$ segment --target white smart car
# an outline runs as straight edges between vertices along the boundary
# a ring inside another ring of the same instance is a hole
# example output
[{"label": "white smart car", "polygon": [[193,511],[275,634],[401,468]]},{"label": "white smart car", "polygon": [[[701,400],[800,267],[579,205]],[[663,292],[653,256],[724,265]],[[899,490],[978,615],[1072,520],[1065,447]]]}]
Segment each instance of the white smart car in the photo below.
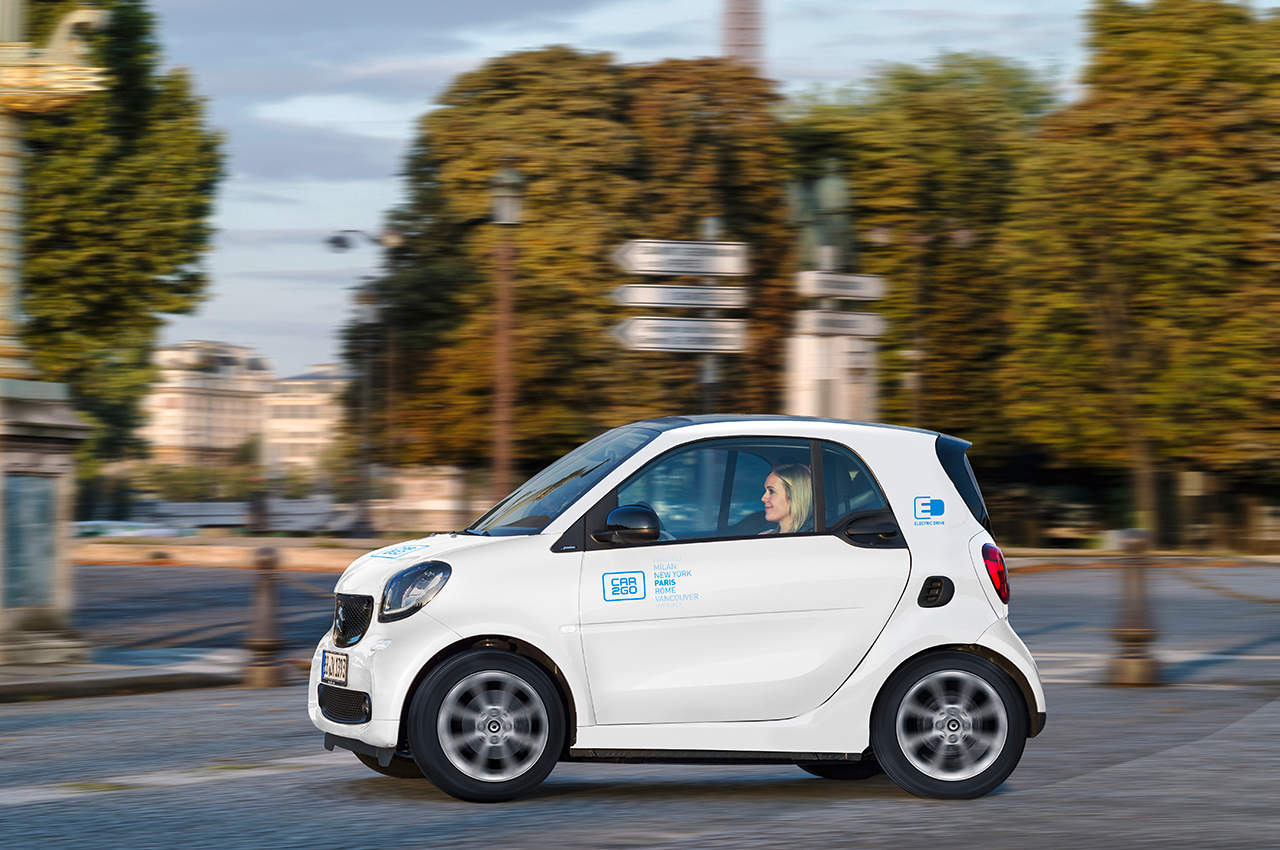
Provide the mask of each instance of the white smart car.
[{"label": "white smart car", "polygon": [[1045,722],[1045,697],[1033,658],[1008,622],[1009,579],[961,439],[915,429],[781,416],[690,416],[640,422],[610,430],[562,457],[513,492],[464,532],[435,535],[368,552],[350,565],[337,582],[334,625],[315,651],[309,685],[309,714],[328,748],[343,747],[382,774],[428,778],[449,794],[472,801],[504,801],[531,790],[561,761],[790,763],[828,779],[856,779],[882,770],[911,794],[976,798],[1002,783]]}]

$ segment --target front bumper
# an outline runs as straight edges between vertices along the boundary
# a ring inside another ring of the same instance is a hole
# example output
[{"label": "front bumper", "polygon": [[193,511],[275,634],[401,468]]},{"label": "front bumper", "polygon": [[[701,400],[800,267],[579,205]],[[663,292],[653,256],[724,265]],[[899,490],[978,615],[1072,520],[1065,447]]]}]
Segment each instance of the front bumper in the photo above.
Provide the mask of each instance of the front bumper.
[{"label": "front bumper", "polygon": [[[334,646],[332,631],[326,633],[313,652],[308,689],[308,714],[314,726],[321,731],[342,739],[352,739],[380,749],[395,749],[400,741],[401,716],[409,690],[425,664],[442,649],[461,637],[422,610],[406,619],[390,623],[374,621],[358,643],[349,647]],[[340,696],[356,701],[366,694],[370,703],[369,720],[365,722],[341,722],[325,716],[321,709],[319,698],[322,653],[326,650],[346,654],[348,658],[347,681]]]}]

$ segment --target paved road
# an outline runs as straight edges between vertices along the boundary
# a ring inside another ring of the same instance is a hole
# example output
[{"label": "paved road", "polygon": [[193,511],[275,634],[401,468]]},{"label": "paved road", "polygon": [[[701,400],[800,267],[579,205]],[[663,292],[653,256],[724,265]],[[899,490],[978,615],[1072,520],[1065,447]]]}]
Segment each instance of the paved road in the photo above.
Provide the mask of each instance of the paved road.
[{"label": "paved road", "polygon": [[[561,764],[533,798],[495,807],[459,803],[420,781],[392,780],[366,771],[348,752],[325,753],[305,714],[302,686],[260,691],[224,689],[0,706],[0,835],[47,847],[206,847],[224,850],[267,847],[742,847],[942,846],[955,847],[1259,847],[1274,844],[1280,784],[1280,614],[1274,599],[1275,568],[1166,569],[1153,576],[1153,594],[1170,688],[1117,690],[1096,686],[1107,656],[1118,576],[1112,569],[1014,575],[1014,622],[1040,658],[1050,702],[1049,724],[1006,785],[983,801],[947,802],[912,799],[883,777],[852,783],[820,780],[788,766],[739,767]],[[156,568],[84,568],[80,622],[93,634],[137,636],[132,651],[162,652],[241,639],[250,574],[237,571],[187,570],[166,577]],[[290,639],[305,648],[327,625],[329,576],[306,577],[285,597]],[[165,590],[177,579],[181,595]]]},{"label": "paved road", "polygon": [[0,715],[0,835],[22,835],[26,846],[103,848],[420,847],[742,847],[934,846],[999,848],[1050,847],[1262,847],[1274,840],[1280,785],[1280,702],[1275,688],[1114,690],[1088,685],[1049,685],[1053,714],[1047,730],[1030,744],[1019,769],[999,792],[980,801],[946,802],[912,799],[883,777],[849,783],[820,780],[788,766],[707,767],[562,764],[532,798],[495,807],[461,803],[441,794],[424,781],[394,780],[371,773],[344,752],[325,753],[305,718],[301,686],[262,692],[225,689],[4,707]]}]

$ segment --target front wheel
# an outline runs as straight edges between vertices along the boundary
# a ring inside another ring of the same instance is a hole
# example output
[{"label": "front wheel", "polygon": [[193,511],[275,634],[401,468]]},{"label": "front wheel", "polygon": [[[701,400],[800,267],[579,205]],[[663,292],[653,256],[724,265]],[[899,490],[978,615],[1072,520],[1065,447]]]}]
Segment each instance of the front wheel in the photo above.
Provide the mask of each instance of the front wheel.
[{"label": "front wheel", "polygon": [[1027,736],[1027,714],[1021,695],[1007,674],[989,660],[963,652],[950,651],[927,655],[907,665],[892,676],[878,700],[872,719],[872,746],[881,767],[901,788],[917,796],[955,799],[981,797],[1002,784],[1019,762]]},{"label": "front wheel", "polygon": [[471,650],[447,660],[427,676],[411,700],[408,728],[409,743],[419,769],[440,789],[457,798],[474,802],[499,802],[522,796],[542,781],[554,767],[565,742],[565,711],[556,688],[544,670],[525,658],[499,650]]}]

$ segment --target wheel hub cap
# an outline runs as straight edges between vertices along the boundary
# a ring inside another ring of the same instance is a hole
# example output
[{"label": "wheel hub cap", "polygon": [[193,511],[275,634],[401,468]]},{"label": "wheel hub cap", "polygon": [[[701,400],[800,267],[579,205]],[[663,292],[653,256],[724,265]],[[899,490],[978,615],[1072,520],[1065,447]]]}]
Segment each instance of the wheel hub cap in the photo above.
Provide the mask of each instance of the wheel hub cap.
[{"label": "wheel hub cap", "polygon": [[1003,751],[1008,732],[1008,716],[1004,703],[988,681],[967,670],[946,670],[929,674],[911,686],[899,707],[895,721],[897,741],[903,753],[912,765],[931,778],[957,782],[975,776],[987,769]]},{"label": "wheel hub cap", "polygon": [[437,733],[442,750],[452,765],[469,777],[488,782],[499,782],[514,779],[529,769],[544,752],[548,738],[549,724],[546,707],[538,694],[528,682],[516,675],[505,671],[483,671],[465,677],[450,689],[441,704],[437,720]]}]

